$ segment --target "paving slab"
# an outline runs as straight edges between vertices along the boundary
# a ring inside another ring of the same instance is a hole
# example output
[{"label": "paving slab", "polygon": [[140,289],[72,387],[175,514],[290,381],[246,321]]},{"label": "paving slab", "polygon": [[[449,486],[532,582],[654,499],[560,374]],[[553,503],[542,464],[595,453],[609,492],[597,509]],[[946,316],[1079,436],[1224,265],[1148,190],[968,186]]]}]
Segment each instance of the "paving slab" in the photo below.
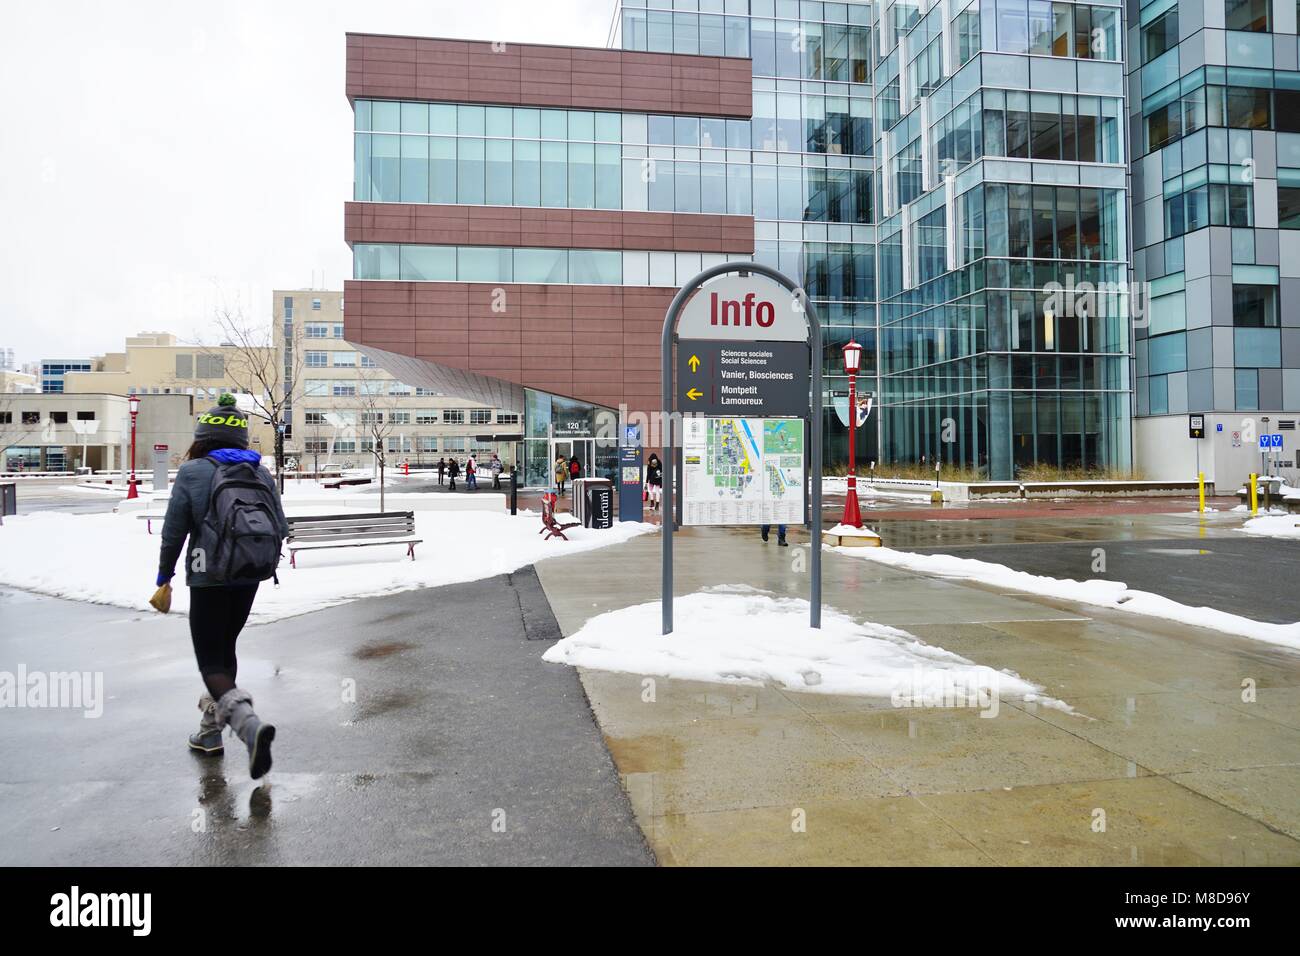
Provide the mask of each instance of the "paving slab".
[{"label": "paving slab", "polygon": [[[997,717],[983,719],[973,709],[899,709],[884,700],[581,670],[582,680],[640,824],[662,864],[1062,865],[1294,865],[1300,861],[1295,775],[1300,759],[1295,719],[1300,653],[1158,619],[929,577],[826,551],[824,558],[824,602],[856,619],[904,627],[919,638],[987,666],[1010,669],[1078,710],[1076,714],[1022,701],[1003,702]],[[648,536],[558,566],[539,565],[539,576],[563,633],[571,634],[599,612],[657,599],[660,551],[657,537]],[[806,553],[764,545],[748,530],[690,529],[677,536],[676,592],[680,595],[721,584],[745,584],[783,595],[807,596]],[[1185,520],[1124,515],[1115,529],[1099,517],[1086,534],[1143,536]],[[1254,680],[1256,701],[1242,702],[1242,680]],[[1107,830],[1094,833],[1094,809],[1107,811]]]}]

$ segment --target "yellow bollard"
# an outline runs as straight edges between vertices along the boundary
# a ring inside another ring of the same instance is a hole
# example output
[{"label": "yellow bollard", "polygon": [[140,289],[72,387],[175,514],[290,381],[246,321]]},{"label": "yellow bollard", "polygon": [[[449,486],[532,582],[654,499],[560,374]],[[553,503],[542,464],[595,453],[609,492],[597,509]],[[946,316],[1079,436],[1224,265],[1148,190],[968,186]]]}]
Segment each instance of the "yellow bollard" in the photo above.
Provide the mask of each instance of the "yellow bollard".
[{"label": "yellow bollard", "polygon": [[1198,472],[1199,498],[1199,513],[1205,514],[1205,477],[1203,472]]},{"label": "yellow bollard", "polygon": [[1250,508],[1252,517],[1257,515],[1258,506],[1257,495],[1257,475],[1253,473],[1249,475],[1249,486]]}]

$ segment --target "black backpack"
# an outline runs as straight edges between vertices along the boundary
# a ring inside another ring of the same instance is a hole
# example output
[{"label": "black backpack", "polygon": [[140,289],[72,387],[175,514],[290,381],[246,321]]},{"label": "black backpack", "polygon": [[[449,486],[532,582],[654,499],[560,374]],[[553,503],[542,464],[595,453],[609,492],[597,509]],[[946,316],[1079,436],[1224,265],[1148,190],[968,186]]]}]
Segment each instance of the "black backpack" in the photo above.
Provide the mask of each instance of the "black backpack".
[{"label": "black backpack", "polygon": [[280,557],[281,537],[276,518],[276,494],[259,476],[260,466],[248,462],[222,463],[212,461],[216,469],[210,489],[208,510],[200,530],[200,545],[207,555],[206,572],[218,583],[226,585],[247,585],[275,577]]}]

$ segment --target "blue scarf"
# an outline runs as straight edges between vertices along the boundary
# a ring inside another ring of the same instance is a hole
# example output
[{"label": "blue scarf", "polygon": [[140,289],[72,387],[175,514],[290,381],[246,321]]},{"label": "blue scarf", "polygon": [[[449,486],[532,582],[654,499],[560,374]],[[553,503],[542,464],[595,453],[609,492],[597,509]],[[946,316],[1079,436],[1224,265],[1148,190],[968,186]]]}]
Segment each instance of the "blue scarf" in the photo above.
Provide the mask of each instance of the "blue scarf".
[{"label": "blue scarf", "polygon": [[260,464],[261,456],[259,452],[246,449],[225,448],[215,450],[209,453],[208,457],[220,463],[227,464],[241,462],[245,462],[256,465]]}]

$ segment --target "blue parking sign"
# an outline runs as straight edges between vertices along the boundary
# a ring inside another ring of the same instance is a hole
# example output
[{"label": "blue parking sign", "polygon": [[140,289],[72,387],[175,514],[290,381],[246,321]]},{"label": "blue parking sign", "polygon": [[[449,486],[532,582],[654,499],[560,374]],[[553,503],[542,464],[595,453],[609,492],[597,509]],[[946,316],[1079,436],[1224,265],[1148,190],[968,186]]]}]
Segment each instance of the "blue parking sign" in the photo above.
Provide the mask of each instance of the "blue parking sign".
[{"label": "blue parking sign", "polygon": [[1280,449],[1283,448],[1283,435],[1280,433],[1275,433],[1269,436],[1271,447]]},{"label": "blue parking sign", "polygon": [[1261,450],[1267,450],[1270,446],[1270,436],[1266,434],[1261,434],[1258,438],[1258,445]]}]

